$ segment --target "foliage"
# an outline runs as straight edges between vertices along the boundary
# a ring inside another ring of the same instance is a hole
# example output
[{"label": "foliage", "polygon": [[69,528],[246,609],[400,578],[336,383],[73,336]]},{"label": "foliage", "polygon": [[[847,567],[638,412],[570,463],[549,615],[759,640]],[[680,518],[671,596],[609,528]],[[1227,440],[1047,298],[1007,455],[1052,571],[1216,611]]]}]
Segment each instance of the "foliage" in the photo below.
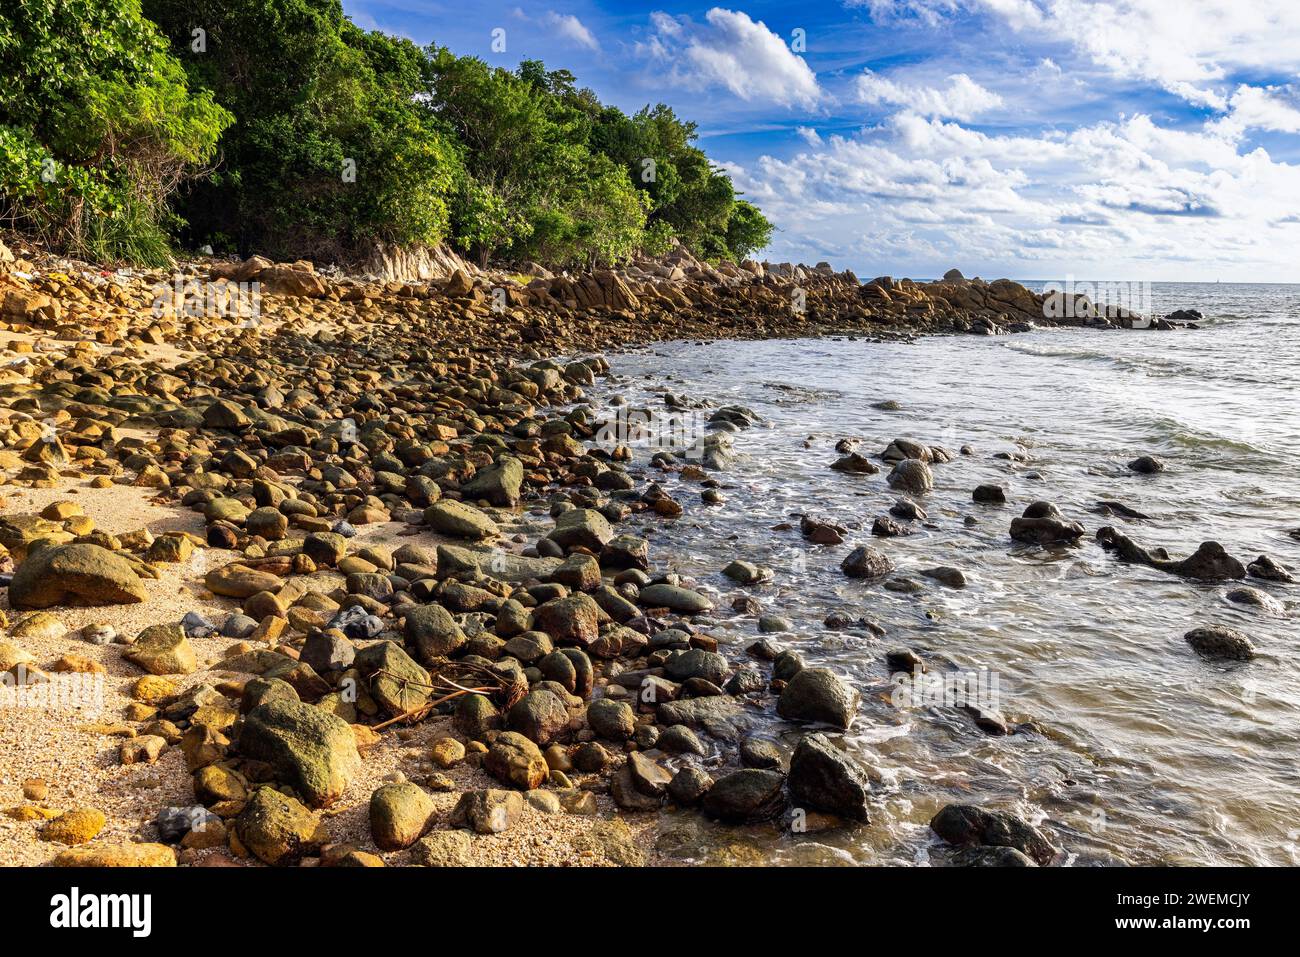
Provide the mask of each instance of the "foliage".
[{"label": "foliage", "polygon": [[10,0],[0,12],[0,199],[0,210],[11,223],[32,229],[48,241],[104,260],[129,259],[155,264],[168,258],[162,225],[167,219],[166,201],[176,188],[213,157],[219,136],[234,119],[205,92],[192,92],[180,64],[168,54],[166,41],[142,15],[139,0]]},{"label": "foliage", "polygon": [[765,247],[773,227],[753,205],[737,199],[731,180],[695,144],[697,129],[661,103],[628,116],[577,85],[574,74],[527,59],[514,71],[354,26],[337,0],[142,0],[84,0],[12,0],[0,19],[0,198],[11,221],[104,259],[166,260],[170,226],[186,244],[282,258],[357,259],[378,243],[431,245],[447,239],[482,262],[495,258],[588,266],[668,251],[678,241],[704,259],[741,258]]}]

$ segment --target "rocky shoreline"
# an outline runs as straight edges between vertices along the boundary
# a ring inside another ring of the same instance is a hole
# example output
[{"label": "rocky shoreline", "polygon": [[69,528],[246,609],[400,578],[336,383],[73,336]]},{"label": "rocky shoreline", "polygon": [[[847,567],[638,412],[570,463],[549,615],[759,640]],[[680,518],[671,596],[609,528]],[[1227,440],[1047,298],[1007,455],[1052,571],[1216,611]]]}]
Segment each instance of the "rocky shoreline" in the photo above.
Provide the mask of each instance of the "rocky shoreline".
[{"label": "rocky shoreline", "polygon": [[[838,676],[763,637],[735,655],[708,632],[714,603],[690,583],[652,568],[648,539],[629,530],[707,506],[750,412],[739,405],[709,409],[698,457],[663,451],[636,463],[623,435],[584,402],[610,365],[599,353],[663,339],[1011,333],[1049,324],[1147,328],[1145,318],[1071,299],[1066,309],[1008,280],[870,281],[821,266],[701,264],[684,254],[583,276],[556,275],[536,265],[481,274],[446,256],[425,279],[354,278],[266,260],[183,265],[176,274],[104,271],[0,246],[0,320],[5,337],[0,503],[5,592],[0,667],[9,696],[0,710],[0,857],[10,862],[98,865],[650,864],[656,811],[674,806],[727,825],[806,830],[869,826],[872,778],[837,742],[858,712],[858,693]],[[958,864],[1049,865],[1065,858],[1053,835],[1003,812],[962,804],[943,808],[931,824]],[[832,469],[886,475],[901,502],[877,533],[888,537],[916,518],[931,471],[954,453],[901,438],[875,456],[845,444]],[[1098,536],[1123,557],[1182,575],[1244,577],[1248,569],[1212,543],[1180,563],[1106,528]],[[1044,502],[1012,521],[1011,538],[1040,544],[1079,538],[1084,529]],[[78,677],[98,693],[102,715],[47,706],[51,690]],[[890,570],[881,551],[861,545],[842,561],[845,576],[877,580]],[[1200,653],[1239,658],[1251,652],[1245,636],[1188,634]],[[789,751],[751,732],[757,721],[781,719],[808,729]],[[724,570],[737,587],[732,612],[749,613],[745,590],[771,573],[741,560]],[[699,503],[669,493],[657,477],[670,473],[699,487]],[[844,531],[808,516],[800,530],[810,542],[827,542]],[[1290,573],[1262,556],[1248,570],[1260,578]],[[960,569],[934,569],[937,581],[959,588]],[[981,729],[1006,734],[996,715],[978,714]],[[1165,330],[1199,317],[1189,314],[1149,324]]]}]

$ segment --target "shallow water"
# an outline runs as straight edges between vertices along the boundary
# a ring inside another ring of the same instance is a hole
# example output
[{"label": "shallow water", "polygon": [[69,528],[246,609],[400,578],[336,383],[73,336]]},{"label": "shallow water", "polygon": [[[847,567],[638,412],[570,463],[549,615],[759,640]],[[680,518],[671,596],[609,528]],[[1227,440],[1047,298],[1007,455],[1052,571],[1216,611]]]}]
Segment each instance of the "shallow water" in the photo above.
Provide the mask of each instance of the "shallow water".
[{"label": "shallow water", "polygon": [[[719,476],[727,503],[711,508],[699,504],[697,484],[669,477],[664,484],[689,504],[684,518],[653,528],[651,561],[692,577],[727,610],[734,594],[750,593],[795,626],[778,640],[839,671],[861,689],[864,704],[846,743],[876,774],[871,824],[844,832],[745,835],[702,828],[684,815],[667,825],[664,851],[684,859],[762,859],[792,863],[925,863],[937,847],[926,822],[952,800],[986,802],[1050,824],[1074,863],[1300,864],[1300,587],[1249,581],[1290,606],[1280,617],[1227,603],[1225,586],[1200,584],[1116,561],[1092,540],[1098,526],[1114,525],[1145,546],[1163,545],[1177,558],[1212,538],[1247,563],[1262,552],[1300,570],[1300,542],[1286,534],[1300,525],[1300,286],[1176,285],[1155,288],[1157,309],[1198,308],[1208,317],[1199,330],[1178,332],[1045,330],[1015,336],[934,338],[911,344],[839,340],[673,343],[614,356],[615,377],[599,393],[662,408],[662,390],[754,409],[766,422],[735,436],[741,462]],[[897,436],[975,453],[934,467],[936,489],[920,498],[930,522],[908,538],[872,539],[870,522],[898,498],[880,475],[853,476],[828,469],[842,437],[858,437],[873,456]],[[996,675],[999,708],[1009,722],[1035,722],[1040,730],[994,738],[953,707],[896,707],[883,652],[906,645],[935,669]],[[1037,498],[1051,501],[1088,529],[1080,546],[1050,550],[1016,547],[1006,533],[1012,517]],[[1185,631],[1211,622],[1237,627],[1254,637],[1260,657],[1246,664],[1206,663],[1184,644]],[[872,543],[925,589],[911,596],[845,578],[838,563],[858,543]],[[809,547],[794,529],[772,530],[804,511],[851,527],[844,546]],[[774,568],[774,583],[740,590],[719,573],[736,556]],[[735,656],[758,635],[754,618],[725,615],[714,629]],[[821,622],[831,610],[869,619],[888,630],[882,639],[864,630],[830,631]],[[935,565],[958,565],[971,580],[966,590],[950,590],[915,574]],[[1009,506],[974,505],[970,490],[986,481],[1007,487]],[[1156,476],[1135,476],[1124,464],[1141,453],[1161,456],[1170,469]],[[1120,500],[1152,517],[1138,522],[1095,512],[1098,499]],[[1014,449],[1029,454],[1019,465],[992,456]],[[895,399],[899,412],[871,407]]]}]

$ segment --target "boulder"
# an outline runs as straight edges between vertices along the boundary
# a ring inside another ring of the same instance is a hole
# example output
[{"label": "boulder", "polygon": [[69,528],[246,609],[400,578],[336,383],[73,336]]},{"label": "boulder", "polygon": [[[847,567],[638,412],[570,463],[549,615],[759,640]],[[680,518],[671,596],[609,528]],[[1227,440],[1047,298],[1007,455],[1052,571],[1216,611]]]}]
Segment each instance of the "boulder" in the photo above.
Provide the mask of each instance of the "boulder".
[{"label": "boulder", "polygon": [[427,829],[435,809],[434,802],[420,787],[410,782],[383,784],[373,792],[369,804],[369,818],[372,836],[377,847],[385,851],[404,849],[415,843]]},{"label": "boulder", "polygon": [[181,624],[149,626],[141,632],[136,641],[125,653],[125,657],[153,675],[190,674],[198,668],[197,656]]},{"label": "boulder", "polygon": [[985,810],[972,805],[955,804],[944,807],[930,822],[931,829],[943,840],[958,847],[984,846],[989,847],[1010,847],[1023,853],[1042,867],[1053,863],[1061,853],[1039,829],[1006,812]]},{"label": "boulder", "polygon": [[440,500],[424,510],[424,522],[439,533],[463,539],[478,540],[493,538],[499,534],[499,529],[495,522],[484,512],[463,502],[448,500]]},{"label": "boulder", "polygon": [[484,769],[501,782],[523,790],[527,790],[539,787],[545,782],[549,774],[549,768],[539,748],[530,740],[521,734],[507,730],[498,735],[491,745],[483,763]]},{"label": "boulder", "polygon": [[126,559],[98,545],[83,543],[44,546],[30,552],[14,574],[9,589],[10,606],[16,609],[40,609],[60,605],[98,606],[144,602],[148,596],[146,588]]},{"label": "boulder", "polygon": [[870,546],[863,545],[854,549],[841,563],[841,569],[847,577],[861,579],[875,579],[886,575],[894,568],[888,557],[878,550]]},{"label": "boulder", "polygon": [[859,693],[826,668],[803,668],[791,678],[778,699],[777,711],[780,716],[792,720],[826,723],[841,730],[848,729],[855,715],[860,699]]},{"label": "boulder", "polygon": [[329,806],[339,798],[361,765],[355,737],[349,725],[340,718],[312,705],[289,701],[273,701],[254,708],[245,718],[238,739],[239,752],[244,756],[268,762],[278,780],[292,787],[307,804],[317,808]]},{"label": "boulder", "polygon": [[479,470],[470,481],[461,486],[461,492],[468,498],[485,500],[494,506],[511,507],[519,503],[524,473],[523,465],[516,457],[503,455],[492,465]]},{"label": "boulder", "polygon": [[524,800],[519,792],[495,789],[464,792],[452,812],[450,822],[453,826],[470,829],[479,834],[496,834],[508,830],[523,812]]},{"label": "boulder", "polygon": [[839,748],[835,747],[825,735],[817,733],[805,736],[798,744],[791,759],[788,775],[788,785],[793,803],[856,821],[866,822],[868,818],[867,804],[870,782],[860,765]]},{"label": "boulder", "polygon": [[716,780],[704,796],[702,806],[706,814],[727,823],[748,823],[769,820],[777,816],[786,805],[783,793],[784,775],[773,770],[747,768],[731,772]]},{"label": "boulder", "polygon": [[235,836],[243,847],[264,863],[275,866],[296,864],[302,857],[316,854],[328,838],[318,815],[296,800],[270,787],[259,787],[235,821],[234,828]]},{"label": "boulder", "polygon": [[413,646],[422,660],[431,664],[437,660],[451,655],[464,645],[467,639],[463,631],[449,612],[442,605],[431,604],[410,607],[406,610],[403,630],[408,646]]}]

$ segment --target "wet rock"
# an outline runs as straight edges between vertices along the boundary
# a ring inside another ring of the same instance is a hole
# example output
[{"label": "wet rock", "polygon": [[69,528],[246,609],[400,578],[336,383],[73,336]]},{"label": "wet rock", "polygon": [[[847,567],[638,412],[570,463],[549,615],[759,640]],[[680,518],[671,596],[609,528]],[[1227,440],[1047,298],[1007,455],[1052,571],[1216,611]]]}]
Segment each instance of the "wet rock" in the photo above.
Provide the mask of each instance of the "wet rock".
[{"label": "wet rock", "polygon": [[1169,573],[1209,581],[1222,581],[1240,579],[1246,577],[1246,568],[1242,563],[1227,553],[1221,544],[1211,541],[1203,542],[1192,556],[1181,560],[1173,560],[1137,545],[1133,540],[1109,526],[1098,529],[1097,539],[1105,549],[1116,552],[1122,560],[1134,563],[1144,564]]},{"label": "wet rock", "polygon": [[633,785],[642,793],[655,798],[662,797],[666,792],[667,787],[674,775],[655,761],[638,751],[629,754],[627,766]]},{"label": "wet rock", "polygon": [[617,806],[622,810],[638,812],[657,810],[662,805],[662,797],[653,794],[649,794],[637,787],[630,764],[626,764],[616,770],[610,780],[610,792]]},{"label": "wet rock", "polygon": [[705,754],[705,749],[698,737],[691,729],[683,725],[675,725],[666,729],[661,733],[657,744],[660,749],[670,754],[693,754],[701,756]]},{"label": "wet rock", "polygon": [[1290,570],[1266,555],[1261,555],[1247,566],[1247,571],[1250,576],[1258,579],[1283,583],[1294,583],[1296,580]]},{"label": "wet rock", "polygon": [[857,474],[878,474],[881,468],[865,456],[856,452],[852,452],[838,459],[830,466],[833,470]]},{"label": "wet rock", "polygon": [[849,727],[856,713],[860,698],[859,694],[828,669],[818,667],[802,669],[789,681],[778,700],[777,711],[780,716],[792,720],[826,723],[843,731]]},{"label": "wet rock", "polygon": [[722,740],[738,740],[751,725],[752,720],[735,700],[728,696],[714,696],[662,702],[657,705],[656,714],[660,725],[685,725],[694,729],[702,729],[712,737]]},{"label": "wet rock", "polygon": [[740,742],[739,755],[741,766],[752,768],[780,769],[782,762],[782,753],[773,742],[759,738],[750,737]]},{"label": "wet rock", "polygon": [[1010,528],[1010,537],[1019,542],[1042,546],[1075,542],[1085,533],[1084,527],[1079,523],[1067,520],[1053,504],[1045,502],[1034,502],[1026,509],[1021,517],[1013,519]]},{"label": "wet rock", "polygon": [[780,814],[785,805],[783,792],[784,776],[778,771],[759,769],[741,769],[727,774],[715,781],[703,798],[702,806],[707,815],[727,823],[752,823],[772,819]]},{"label": "wet rock", "polygon": [[1165,471],[1166,467],[1165,463],[1157,457],[1149,455],[1143,455],[1129,462],[1127,467],[1132,471],[1141,474],[1153,474]]},{"label": "wet rock", "polygon": [[1270,614],[1280,615],[1285,614],[1285,607],[1280,602],[1261,590],[1247,586],[1234,589],[1227,592],[1225,598],[1232,603],[1255,608]]},{"label": "wet rock", "polygon": [[860,765],[841,749],[834,746],[825,735],[818,733],[805,736],[798,744],[791,758],[788,776],[788,782],[792,803],[860,822],[868,821],[867,801],[870,788],[869,779]]},{"label": "wet rock", "polygon": [[1210,626],[1190,630],[1184,637],[1188,644],[1202,657],[1218,660],[1249,660],[1254,658],[1256,653],[1254,645],[1250,638],[1242,632],[1223,626]]},{"label": "wet rock", "polygon": [[927,569],[921,569],[918,573],[925,577],[936,581],[948,587],[956,589],[966,588],[967,578],[961,569],[950,566],[940,566]]},{"label": "wet rock", "polygon": [[126,559],[97,545],[72,543],[61,545],[48,545],[29,553],[15,573],[9,587],[9,603],[14,609],[40,609],[60,605],[96,606],[142,602],[148,598],[148,591]]},{"label": "wet rock", "polygon": [[261,705],[248,713],[239,734],[238,745],[241,755],[267,762],[280,781],[294,788],[302,799],[312,807],[327,807],[341,797],[347,785],[360,768],[361,762],[351,728],[341,719],[314,706],[298,702],[276,701]]},{"label": "wet rock", "polygon": [[684,682],[694,678],[702,678],[715,685],[720,685],[730,670],[730,666],[725,657],[715,652],[711,652],[700,649],[690,649],[667,660],[664,665],[665,676],[677,682]]},{"label": "wet rock", "polygon": [[864,545],[854,549],[841,563],[841,569],[846,576],[857,579],[876,579],[886,575],[894,568],[887,557],[877,549]]},{"label": "wet rock", "polygon": [[673,777],[667,787],[668,796],[679,806],[690,807],[697,805],[712,786],[713,778],[706,772],[692,765],[688,765],[681,768]]},{"label": "wet rock", "polygon": [[923,494],[934,488],[933,474],[926,462],[915,458],[909,458],[898,462],[886,478],[890,487],[912,494]]},{"label": "wet rock", "polygon": [[713,609],[713,603],[703,595],[683,587],[665,584],[654,584],[641,589],[638,598],[640,604],[647,607],[663,607],[680,614],[689,615],[702,614]]},{"label": "wet rock", "polygon": [[1038,867],[1035,861],[1019,850],[1009,847],[981,846],[963,848],[952,854],[948,861],[949,866],[962,867]]},{"label": "wet rock", "polygon": [[772,579],[773,573],[771,569],[761,567],[750,562],[742,560],[733,560],[723,570],[724,575],[738,584],[746,586],[758,584]]},{"label": "wet rock", "polygon": [[930,827],[942,840],[959,847],[978,846],[1009,847],[1022,852],[1041,866],[1047,866],[1053,863],[1061,853],[1040,830],[1007,812],[990,811],[968,804],[954,804],[944,807],[931,821]]},{"label": "wet rock", "polygon": [[872,535],[878,537],[899,537],[911,534],[912,529],[888,517],[879,516],[874,519],[871,530]]},{"label": "wet rock", "polygon": [[1005,491],[1001,486],[994,484],[982,484],[973,489],[972,499],[975,503],[986,504],[1006,504],[1007,500]]}]

